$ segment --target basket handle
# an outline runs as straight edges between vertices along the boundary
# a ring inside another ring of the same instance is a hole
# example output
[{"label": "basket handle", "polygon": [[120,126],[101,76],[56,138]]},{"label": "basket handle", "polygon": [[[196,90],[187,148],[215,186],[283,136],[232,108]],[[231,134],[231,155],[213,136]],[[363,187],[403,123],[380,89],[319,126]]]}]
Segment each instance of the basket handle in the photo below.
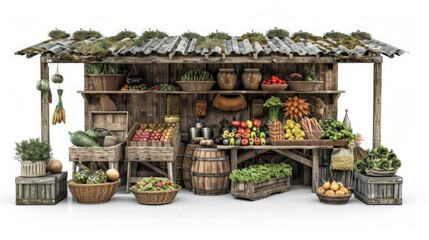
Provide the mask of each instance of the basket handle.
[{"label": "basket handle", "polygon": [[109,129],[101,127],[96,127],[96,130],[102,130],[107,131],[111,136],[115,136],[114,135]]}]

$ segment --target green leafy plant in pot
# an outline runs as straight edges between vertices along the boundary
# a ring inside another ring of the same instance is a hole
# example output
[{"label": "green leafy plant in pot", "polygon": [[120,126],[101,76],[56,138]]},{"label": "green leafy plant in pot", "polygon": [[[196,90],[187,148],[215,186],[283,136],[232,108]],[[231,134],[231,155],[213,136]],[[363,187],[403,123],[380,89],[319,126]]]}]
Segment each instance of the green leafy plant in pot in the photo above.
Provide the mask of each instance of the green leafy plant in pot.
[{"label": "green leafy plant in pot", "polygon": [[21,176],[26,177],[35,177],[42,176],[46,175],[46,166],[48,162],[52,156],[52,149],[49,143],[43,142],[38,138],[34,139],[30,139],[21,141],[16,143],[16,149],[15,147],[16,154],[16,158],[21,161]]}]

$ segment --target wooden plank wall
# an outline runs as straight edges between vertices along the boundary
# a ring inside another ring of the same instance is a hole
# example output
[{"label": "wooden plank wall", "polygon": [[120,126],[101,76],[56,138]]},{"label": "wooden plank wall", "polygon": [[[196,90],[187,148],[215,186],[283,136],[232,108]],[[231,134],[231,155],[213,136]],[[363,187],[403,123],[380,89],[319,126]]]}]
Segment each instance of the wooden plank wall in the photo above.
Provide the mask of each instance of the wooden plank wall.
[{"label": "wooden plank wall", "polygon": [[[304,64],[140,64],[138,68],[139,73],[149,86],[164,83],[174,83],[174,81],[179,79],[182,74],[193,68],[200,68],[208,70],[216,77],[219,68],[235,68],[237,76],[241,81],[241,74],[244,68],[259,68],[264,79],[273,74],[285,79],[290,73],[297,72],[303,73],[304,69]],[[273,94],[259,94],[243,94],[248,104],[248,108],[237,112],[224,112],[213,108],[212,103],[217,94],[180,94],[182,103],[181,108],[181,133],[187,133],[189,128],[199,121],[204,122],[208,125],[217,124],[224,118],[229,120],[236,119],[251,118],[251,105],[252,99],[259,98],[265,99]],[[129,111],[129,124],[130,128],[136,122],[161,122],[165,113],[165,100],[166,94],[112,94],[109,95],[118,107],[118,111]],[[325,82],[322,88],[328,90],[336,90],[338,85],[336,74],[337,70],[337,64],[316,64],[317,78]],[[337,118],[337,105],[334,101],[334,95],[321,94],[317,94],[326,104],[325,118]],[[100,95],[96,94],[91,94],[91,101],[85,104],[85,128],[88,128],[90,111],[101,111]],[[208,116],[202,119],[195,118],[195,101],[198,99],[203,99],[208,101]],[[85,90],[93,90],[93,85],[89,79],[85,78]],[[285,100],[290,94],[274,94]],[[309,98],[313,95],[307,94],[299,94],[300,97]]]},{"label": "wooden plank wall", "polygon": [[[196,68],[205,69],[214,75],[215,80],[219,68],[234,68],[240,82],[241,82],[241,74],[245,68],[259,68],[264,80],[272,74],[274,74],[284,79],[290,74],[296,72],[300,73],[304,75],[304,70],[305,64],[256,64],[252,63],[240,64],[197,64],[193,63],[187,64],[158,64],[142,64],[136,65],[138,72],[148,86],[164,83],[174,83],[174,81],[179,80],[181,75],[191,69]],[[182,103],[180,113],[181,118],[180,129],[182,136],[182,141],[187,141],[188,137],[188,129],[197,122],[203,122],[207,125],[219,124],[219,121],[223,119],[231,120],[235,119],[240,120],[251,118],[251,104],[253,99],[258,98],[266,99],[273,94],[244,94],[248,108],[237,112],[224,112],[213,108],[212,103],[217,94],[180,94],[181,102]],[[116,103],[119,111],[129,111],[129,128],[131,128],[135,122],[156,123],[163,121],[166,106],[165,101],[167,94],[109,94],[110,98]],[[317,79],[324,81],[321,90],[337,90],[338,86],[338,64],[315,64]],[[89,101],[84,103],[85,111],[85,130],[89,128],[90,114],[91,111],[101,111],[100,94],[92,94]],[[316,94],[326,103],[325,118],[337,118],[337,104],[335,100],[335,95],[321,94]],[[200,119],[195,118],[195,100],[203,99],[207,101],[208,111],[207,117]],[[84,90],[94,90],[93,83],[87,78],[85,78]],[[294,95],[284,94],[274,94],[284,100],[288,97],[292,97]],[[314,94],[298,94],[299,97],[308,99]],[[243,89],[241,83],[238,89]],[[131,64],[127,67],[131,70]]]}]

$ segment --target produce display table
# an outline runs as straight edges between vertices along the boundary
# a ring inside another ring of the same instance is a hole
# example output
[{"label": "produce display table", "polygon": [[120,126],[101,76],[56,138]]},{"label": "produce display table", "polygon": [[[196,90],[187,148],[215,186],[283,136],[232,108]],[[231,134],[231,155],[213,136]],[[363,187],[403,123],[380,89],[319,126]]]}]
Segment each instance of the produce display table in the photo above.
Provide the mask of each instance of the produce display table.
[{"label": "produce display table", "polygon": [[[231,170],[237,169],[238,164],[246,161],[262,154],[269,151],[272,151],[312,168],[312,191],[315,192],[317,188],[318,181],[319,175],[319,149],[333,149],[333,146],[324,145],[314,146],[293,145],[283,146],[254,146],[232,146],[218,145],[216,149],[229,150],[230,153]],[[291,151],[289,151],[293,149],[306,149],[311,150],[312,154],[311,159],[305,157],[297,154]],[[247,150],[239,155],[238,154],[238,150]]]}]

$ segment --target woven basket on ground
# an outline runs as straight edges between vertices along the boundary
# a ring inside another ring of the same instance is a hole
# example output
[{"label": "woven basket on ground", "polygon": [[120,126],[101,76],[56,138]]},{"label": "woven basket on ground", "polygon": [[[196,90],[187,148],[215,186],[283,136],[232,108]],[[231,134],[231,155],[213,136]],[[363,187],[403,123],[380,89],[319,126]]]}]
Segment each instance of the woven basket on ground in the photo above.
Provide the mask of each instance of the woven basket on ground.
[{"label": "woven basket on ground", "polygon": [[78,203],[85,204],[96,204],[103,203],[109,201],[114,194],[115,194],[118,187],[120,183],[120,179],[116,181],[98,184],[84,184],[72,183],[72,179],[68,181],[68,186],[71,193]]},{"label": "woven basket on ground", "polygon": [[339,195],[331,195],[321,194],[316,192],[317,197],[319,198],[320,202],[327,204],[338,205],[345,204],[348,202],[352,195],[353,194],[349,193],[343,196]]},{"label": "woven basket on ground", "polygon": [[214,85],[217,82],[215,81],[177,81],[174,83],[177,83],[183,91],[191,91],[195,92],[202,91],[206,91],[211,90]]},{"label": "woven basket on ground", "polygon": [[181,189],[180,185],[176,185],[176,189],[172,190],[162,191],[133,191],[133,193],[137,200],[140,204],[153,205],[158,205],[171,203],[175,198],[177,194],[180,190]]}]

